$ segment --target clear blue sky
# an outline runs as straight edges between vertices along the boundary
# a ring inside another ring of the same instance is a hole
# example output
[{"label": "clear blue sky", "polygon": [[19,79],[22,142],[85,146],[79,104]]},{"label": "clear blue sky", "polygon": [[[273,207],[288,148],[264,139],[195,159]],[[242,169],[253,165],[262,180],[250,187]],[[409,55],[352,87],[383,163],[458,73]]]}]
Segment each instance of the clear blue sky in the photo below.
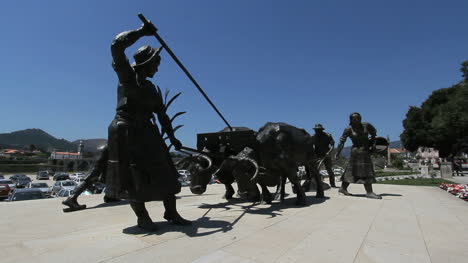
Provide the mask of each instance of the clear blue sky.
[{"label": "clear blue sky", "polygon": [[[0,24],[2,37],[0,43],[1,74],[0,133],[29,128],[41,128],[56,137],[71,140],[82,138],[107,138],[107,128],[115,113],[117,79],[111,67],[110,44],[115,35],[122,31],[137,28],[142,24],[136,15],[140,11],[157,26],[160,34],[216,104],[232,126],[246,126],[256,130],[268,121],[286,122],[312,132],[311,126],[320,122],[337,140],[348,123],[349,113],[356,111],[361,112],[364,121],[373,123],[379,134],[397,140],[402,130],[402,121],[410,105],[419,105],[436,89],[447,87],[461,80],[460,63],[468,58],[468,0],[431,1],[427,0],[356,1],[254,1],[250,0],[234,1],[205,0],[195,1],[89,1],[3,1],[0,7]],[[182,90],[182,95],[172,106],[171,115],[178,111],[189,111],[176,122],[185,126],[176,134],[185,145],[195,146],[196,133],[217,131],[224,128],[224,124],[167,54],[163,54],[161,66],[153,81],[164,89],[170,89],[173,94]],[[155,39],[147,37],[128,50],[129,59],[138,47],[145,44],[158,45]]]}]

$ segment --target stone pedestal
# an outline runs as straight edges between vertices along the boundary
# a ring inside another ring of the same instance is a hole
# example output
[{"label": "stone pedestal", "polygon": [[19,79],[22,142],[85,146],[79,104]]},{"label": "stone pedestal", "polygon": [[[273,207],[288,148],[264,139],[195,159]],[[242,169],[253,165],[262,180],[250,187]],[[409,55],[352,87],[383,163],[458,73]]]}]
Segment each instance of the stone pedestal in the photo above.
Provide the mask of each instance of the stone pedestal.
[{"label": "stone pedestal", "polygon": [[452,164],[449,162],[442,162],[440,165],[440,174],[442,178],[451,178],[452,176]]}]

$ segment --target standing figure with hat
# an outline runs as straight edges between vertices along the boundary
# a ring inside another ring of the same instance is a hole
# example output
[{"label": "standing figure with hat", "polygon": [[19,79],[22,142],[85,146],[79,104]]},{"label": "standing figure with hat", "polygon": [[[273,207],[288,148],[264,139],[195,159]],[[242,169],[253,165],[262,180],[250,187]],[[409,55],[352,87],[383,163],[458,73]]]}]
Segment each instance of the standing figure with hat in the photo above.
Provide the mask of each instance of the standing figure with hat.
[{"label": "standing figure with hat", "polygon": [[[333,167],[332,159],[330,155],[331,151],[334,147],[335,142],[331,134],[324,132],[324,127],[320,124],[316,124],[314,127],[315,135],[311,136],[311,140],[313,144],[315,153],[317,157],[320,162],[324,164],[326,169],[329,176],[330,186],[332,187],[336,187],[335,182],[335,176],[333,172],[332,165]],[[318,171],[321,167],[317,167]]]},{"label": "standing figure with hat", "polygon": [[374,193],[371,185],[376,182],[373,164],[371,160],[371,153],[376,151],[376,135],[377,131],[372,124],[365,122],[361,122],[362,118],[360,114],[355,112],[349,116],[350,124],[344,131],[337,149],[335,158],[340,154],[348,137],[351,138],[352,144],[351,155],[350,160],[341,179],[342,183],[339,192],[345,195],[351,195],[347,190],[350,183],[363,184],[366,191],[366,197],[376,199],[381,199],[382,197]]},{"label": "standing figure with hat", "polygon": [[157,31],[152,23],[145,23],[141,28],[120,33],[115,38],[112,44],[111,49],[113,60],[112,66],[118,77],[116,116],[110,125],[108,131],[108,159],[106,183],[106,195],[112,198],[123,199],[129,199],[131,207],[137,216],[137,225],[141,228],[152,231],[157,229],[145,207],[145,202],[154,201],[163,201],[165,209],[164,218],[174,224],[183,225],[191,224],[191,222],[181,217],[177,211],[175,194],[180,192],[181,186],[177,178],[178,173],[170,157],[168,148],[164,141],[155,121],[154,114],[155,112],[161,127],[161,131],[166,133],[170,139],[171,144],[178,150],[182,147],[180,141],[175,138],[174,131],[164,105],[162,96],[148,78],[152,78],[158,70],[161,59],[159,55],[162,48],[155,49],[149,46],[144,46],[138,49],[134,55],[135,63],[130,64],[124,50],[144,36],[151,36]]}]

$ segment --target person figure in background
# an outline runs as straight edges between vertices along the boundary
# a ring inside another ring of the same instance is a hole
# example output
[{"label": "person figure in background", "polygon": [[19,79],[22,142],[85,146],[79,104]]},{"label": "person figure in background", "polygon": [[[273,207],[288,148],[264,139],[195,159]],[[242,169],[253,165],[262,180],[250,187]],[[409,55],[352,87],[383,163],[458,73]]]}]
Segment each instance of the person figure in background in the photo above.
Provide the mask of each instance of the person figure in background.
[{"label": "person figure in background", "polygon": [[[323,159],[323,164],[324,164],[328,174],[331,187],[336,187],[335,182],[335,176],[332,167],[333,166],[332,159],[330,155],[331,151],[334,147],[335,143],[331,134],[324,132],[324,127],[320,124],[316,124],[314,128],[315,134],[311,138],[312,142],[314,146],[314,150],[318,160]],[[320,166],[316,168],[320,171]]]},{"label": "person figure in background", "polygon": [[342,183],[338,193],[346,195],[351,195],[347,189],[350,183],[363,184],[366,191],[366,197],[374,199],[379,199],[383,198],[373,192],[372,184],[376,182],[374,170],[371,158],[371,154],[376,148],[376,129],[369,123],[365,122],[361,122],[362,118],[360,114],[355,112],[349,116],[350,124],[344,131],[337,149],[335,160],[341,152],[348,137],[351,138],[352,143],[351,156],[349,162],[341,179]]}]

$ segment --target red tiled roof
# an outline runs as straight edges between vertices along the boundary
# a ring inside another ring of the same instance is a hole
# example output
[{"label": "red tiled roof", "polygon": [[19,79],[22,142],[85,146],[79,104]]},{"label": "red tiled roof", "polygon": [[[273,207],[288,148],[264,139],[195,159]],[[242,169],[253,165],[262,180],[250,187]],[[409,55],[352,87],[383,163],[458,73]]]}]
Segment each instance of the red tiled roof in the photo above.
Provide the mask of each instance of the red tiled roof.
[{"label": "red tiled roof", "polygon": [[11,149],[7,149],[3,151],[5,154],[12,154],[17,153],[20,151],[18,150]]},{"label": "red tiled roof", "polygon": [[79,153],[65,152],[55,152],[55,154],[68,155],[81,155]]},{"label": "red tiled roof", "polygon": [[406,149],[398,148],[390,148],[390,150],[389,150],[391,154],[393,154],[406,153]]}]

